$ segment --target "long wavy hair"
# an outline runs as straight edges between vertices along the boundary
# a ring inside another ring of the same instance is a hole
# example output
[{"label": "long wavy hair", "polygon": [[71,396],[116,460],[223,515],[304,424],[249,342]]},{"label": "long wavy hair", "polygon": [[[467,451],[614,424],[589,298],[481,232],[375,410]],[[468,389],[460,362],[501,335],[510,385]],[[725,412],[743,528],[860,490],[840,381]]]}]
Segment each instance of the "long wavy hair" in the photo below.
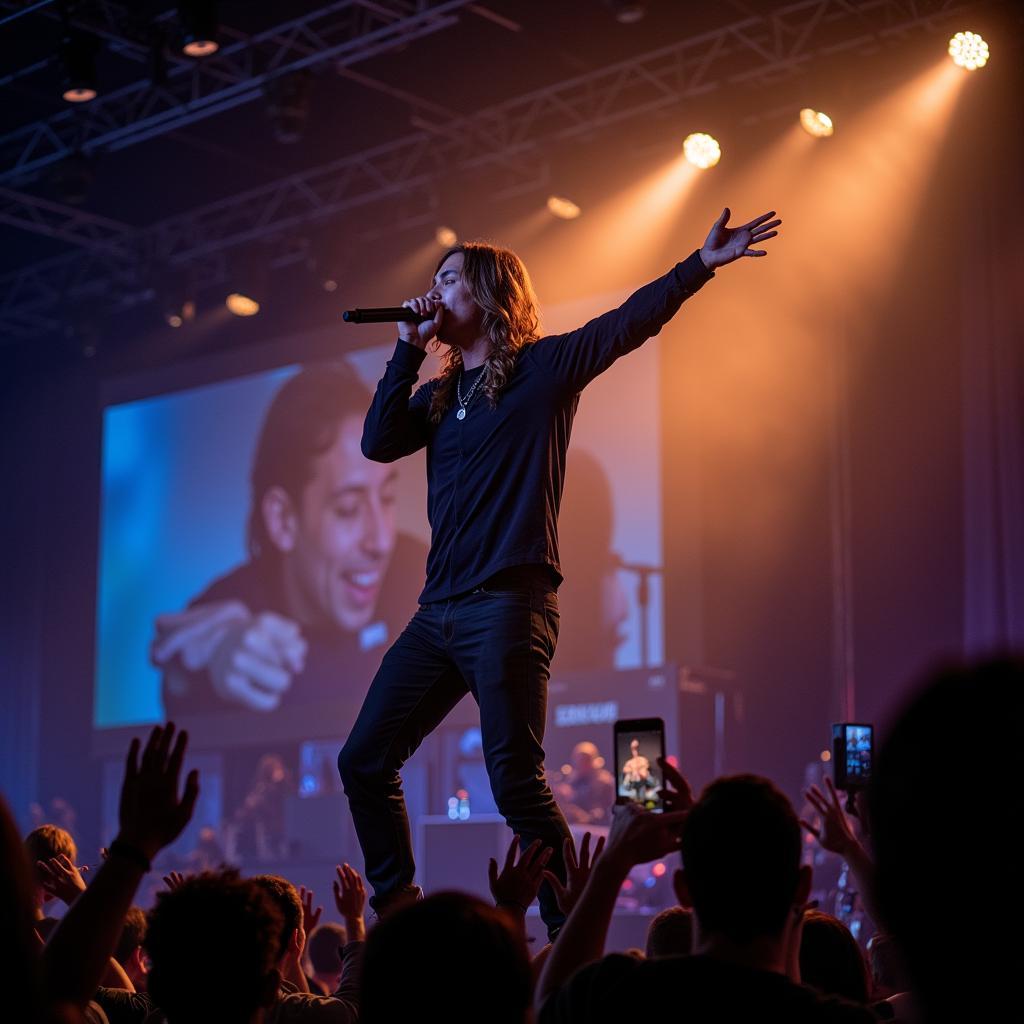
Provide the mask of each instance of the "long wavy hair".
[{"label": "long wavy hair", "polygon": [[[501,392],[508,383],[517,355],[522,347],[537,340],[539,336],[539,320],[536,297],[526,268],[518,256],[511,251],[480,242],[465,242],[450,248],[438,262],[435,275],[451,255],[463,253],[462,278],[472,298],[483,311],[482,327],[491,342],[485,363],[481,388],[491,407],[495,407]],[[457,379],[463,368],[462,351],[452,344],[444,352],[437,386],[432,395],[429,418],[436,425],[454,403]]]}]

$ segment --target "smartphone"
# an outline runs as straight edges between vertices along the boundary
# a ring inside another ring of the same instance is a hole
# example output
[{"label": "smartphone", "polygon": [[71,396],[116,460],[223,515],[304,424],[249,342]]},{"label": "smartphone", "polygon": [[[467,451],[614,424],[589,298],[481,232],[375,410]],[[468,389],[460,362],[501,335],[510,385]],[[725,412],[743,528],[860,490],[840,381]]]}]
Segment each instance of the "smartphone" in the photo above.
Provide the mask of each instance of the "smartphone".
[{"label": "smartphone", "polygon": [[872,724],[844,722],[834,724],[832,728],[833,746],[833,764],[834,782],[837,789],[849,792],[864,789],[871,781],[873,761],[873,736],[874,730]]},{"label": "smartphone", "polygon": [[662,772],[657,759],[665,756],[665,728],[662,718],[617,720],[614,725],[613,749],[615,753],[616,804],[636,803],[650,811],[660,812],[665,809],[660,792],[663,782]]}]

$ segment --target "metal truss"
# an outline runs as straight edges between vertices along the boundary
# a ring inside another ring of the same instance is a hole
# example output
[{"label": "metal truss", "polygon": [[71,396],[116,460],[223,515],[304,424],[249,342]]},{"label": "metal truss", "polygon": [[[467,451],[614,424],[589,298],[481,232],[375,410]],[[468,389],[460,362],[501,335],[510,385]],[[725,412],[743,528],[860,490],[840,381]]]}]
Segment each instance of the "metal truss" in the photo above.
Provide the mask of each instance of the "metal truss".
[{"label": "metal truss", "polygon": [[136,231],[132,226],[109,218],[89,213],[73,207],[32,196],[28,196],[0,186],[0,222],[86,248],[123,256],[130,252]]},{"label": "metal truss", "polygon": [[[43,121],[27,125],[0,137],[0,184],[28,179],[42,168],[75,153],[118,150],[262,97],[265,84],[279,75],[330,63],[340,66],[359,61],[453,25],[458,10],[469,5],[471,0],[337,0],[251,37],[225,29],[220,50],[210,57],[195,61],[176,58],[168,64],[162,81],[153,81],[150,74],[79,109],[66,109]],[[90,0],[90,18],[79,12],[76,19],[110,40],[115,39],[124,53],[148,59],[152,44],[138,39],[144,27],[136,25],[130,14],[114,15],[120,5]]]},{"label": "metal truss", "polygon": [[92,246],[90,252],[57,257],[0,278],[0,334],[34,334],[41,328],[55,288],[62,294],[100,294],[124,285],[154,261],[176,267],[212,259],[241,244],[334,217],[345,210],[412,194],[456,173],[471,174],[486,182],[490,194],[533,187],[546,180],[545,147],[555,141],[593,133],[735,83],[770,83],[802,72],[811,62],[849,49],[880,49],[912,34],[943,26],[950,16],[977,8],[977,3],[948,0],[800,0],[765,16],[744,16],[723,27],[518,97],[475,114],[449,122],[419,121],[417,132],[392,142],[280,180],[158,223],[135,234],[130,260]]}]

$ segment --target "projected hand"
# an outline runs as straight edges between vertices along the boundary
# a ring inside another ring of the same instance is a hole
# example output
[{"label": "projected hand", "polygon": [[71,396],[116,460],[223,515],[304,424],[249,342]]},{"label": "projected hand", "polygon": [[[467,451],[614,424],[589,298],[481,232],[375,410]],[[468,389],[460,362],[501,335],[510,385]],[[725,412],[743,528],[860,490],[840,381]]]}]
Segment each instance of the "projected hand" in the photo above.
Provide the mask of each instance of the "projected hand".
[{"label": "projected hand", "polygon": [[444,314],[444,307],[437,300],[424,296],[403,301],[402,306],[411,309],[419,315],[433,318],[419,324],[409,323],[399,323],[399,335],[402,340],[422,348],[436,335],[441,324]]},{"label": "projected hand", "polygon": [[210,659],[207,670],[214,690],[222,699],[253,710],[273,711],[291,685],[293,675],[303,670],[307,646],[297,623],[271,612],[263,612],[229,626]]},{"label": "projected hand", "polygon": [[757,250],[750,247],[777,235],[778,231],[770,230],[781,224],[781,219],[769,221],[776,211],[770,211],[739,227],[731,228],[726,226],[730,216],[730,208],[725,208],[722,214],[712,227],[700,252],[700,258],[709,270],[725,265],[745,256],[760,257],[767,254],[767,250]]}]

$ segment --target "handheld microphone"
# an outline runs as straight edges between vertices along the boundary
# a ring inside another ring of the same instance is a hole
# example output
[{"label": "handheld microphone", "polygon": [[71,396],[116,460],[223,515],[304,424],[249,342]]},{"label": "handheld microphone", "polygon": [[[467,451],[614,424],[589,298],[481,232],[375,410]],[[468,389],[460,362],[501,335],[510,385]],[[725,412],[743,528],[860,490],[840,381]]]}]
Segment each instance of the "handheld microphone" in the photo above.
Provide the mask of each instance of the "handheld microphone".
[{"label": "handheld microphone", "polygon": [[345,322],[358,324],[403,322],[422,323],[433,319],[433,316],[421,316],[407,307],[374,307],[370,308],[360,308],[344,311],[342,317]]}]

